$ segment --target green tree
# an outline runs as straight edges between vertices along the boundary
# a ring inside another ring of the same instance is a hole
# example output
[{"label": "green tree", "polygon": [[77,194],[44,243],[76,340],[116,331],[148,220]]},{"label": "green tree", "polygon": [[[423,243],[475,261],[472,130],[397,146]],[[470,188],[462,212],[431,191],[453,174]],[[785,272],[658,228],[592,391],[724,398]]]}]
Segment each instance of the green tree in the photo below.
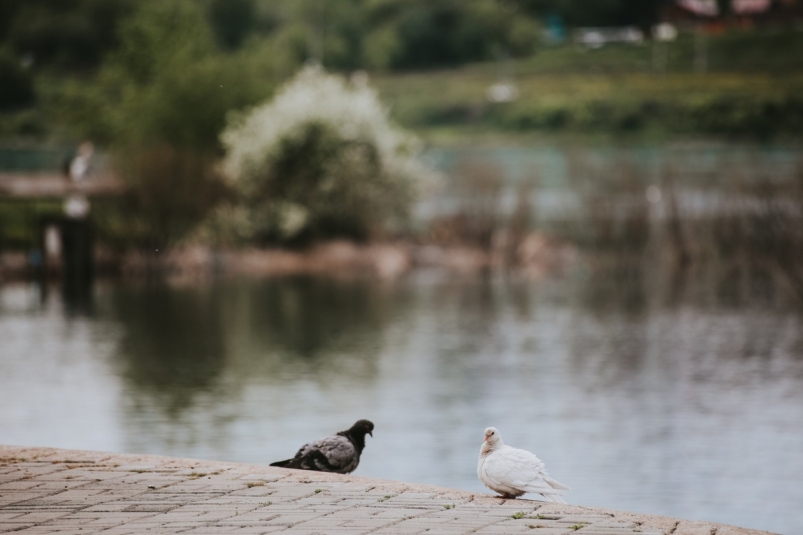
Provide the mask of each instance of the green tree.
[{"label": "green tree", "polygon": [[22,68],[19,61],[13,54],[6,50],[0,48],[0,111],[5,110],[12,110],[24,107],[33,104],[35,96],[32,78],[29,72]]},{"label": "green tree", "polygon": [[240,47],[246,38],[256,27],[256,8],[253,0],[212,0],[209,10],[209,14],[212,26],[219,44],[226,49],[232,50]]},{"label": "green tree", "polygon": [[133,0],[3,0],[0,4],[0,37],[18,54],[31,54],[37,66],[64,69],[85,69],[99,66],[105,52],[116,44],[117,23],[132,10]]},{"label": "green tree", "polygon": [[376,0],[366,5],[369,28],[376,28],[366,36],[363,48],[364,58],[371,66],[407,69],[456,65],[466,62],[492,59],[501,53],[517,56],[531,54],[539,37],[538,23],[521,12],[517,4],[488,0],[475,0],[471,2],[456,0]]},{"label": "green tree", "polygon": [[144,0],[133,15],[121,23],[119,47],[109,55],[92,86],[76,83],[63,109],[73,110],[75,123],[80,124],[84,133],[107,143],[115,156],[116,165],[128,187],[129,194],[120,214],[106,214],[104,219],[111,239],[151,248],[165,247],[179,240],[205,217],[224,192],[213,167],[220,150],[218,138],[228,112],[252,104],[269,93],[272,83],[270,63],[258,49],[229,56],[220,52],[202,6],[194,0]]}]

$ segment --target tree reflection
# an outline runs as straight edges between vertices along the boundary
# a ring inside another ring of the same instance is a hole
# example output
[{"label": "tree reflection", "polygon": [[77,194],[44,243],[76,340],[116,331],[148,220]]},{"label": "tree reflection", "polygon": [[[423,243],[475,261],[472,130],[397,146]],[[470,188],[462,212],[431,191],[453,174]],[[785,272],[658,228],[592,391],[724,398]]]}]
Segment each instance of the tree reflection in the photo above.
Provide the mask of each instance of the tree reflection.
[{"label": "tree reflection", "polygon": [[390,307],[381,285],[369,279],[343,280],[305,276],[296,276],[266,281],[252,290],[249,321],[251,330],[265,346],[280,350],[291,359],[300,358],[309,362],[323,358],[334,351],[347,349],[354,350],[360,343],[359,339],[374,336],[380,331],[387,318]]},{"label": "tree reflection", "polygon": [[645,272],[647,268],[641,263],[628,257],[623,259],[615,258],[604,258],[600,264],[592,268],[588,276],[578,284],[576,288],[580,306],[600,315],[614,311],[618,311],[635,316],[642,314],[647,306],[649,295],[645,286],[650,283]]},{"label": "tree reflection", "polygon": [[382,344],[382,332],[391,310],[398,314],[404,301],[389,295],[392,290],[375,281],[362,279],[346,281],[320,277],[287,277],[259,281],[249,280],[232,281],[182,288],[165,285],[123,288],[116,291],[113,300],[115,314],[126,329],[118,352],[124,368],[124,376],[136,395],[152,400],[173,418],[193,406],[200,394],[212,395],[212,402],[235,398],[243,385],[256,381],[268,383],[306,378],[325,381],[338,374],[346,374],[355,379],[370,380],[376,373],[376,360]]},{"label": "tree reflection", "polygon": [[123,361],[124,376],[135,390],[156,397],[170,415],[174,415],[191,404],[194,394],[212,388],[225,366],[226,354],[223,298],[220,287],[175,289],[163,284],[143,287],[124,287],[114,293],[113,303],[115,315],[125,327],[125,334],[120,342],[118,354]]}]

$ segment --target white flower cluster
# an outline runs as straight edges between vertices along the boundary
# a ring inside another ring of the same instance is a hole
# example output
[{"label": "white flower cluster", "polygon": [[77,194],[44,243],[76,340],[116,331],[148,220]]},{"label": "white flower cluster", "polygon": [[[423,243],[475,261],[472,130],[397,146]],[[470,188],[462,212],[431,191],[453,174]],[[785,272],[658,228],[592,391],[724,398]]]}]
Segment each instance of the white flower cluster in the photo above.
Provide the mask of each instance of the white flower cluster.
[{"label": "white flower cluster", "polygon": [[358,140],[371,143],[376,149],[384,173],[397,180],[409,181],[414,185],[435,177],[431,171],[421,164],[417,157],[421,147],[417,139],[393,125],[375,90],[368,85],[367,75],[360,73],[347,80],[343,77],[326,73],[320,66],[310,66],[305,68],[278,91],[274,99],[268,103],[258,106],[245,116],[230,122],[221,139],[227,153],[223,166],[223,173],[247,195],[264,177],[264,168],[275,156],[283,140],[296,134],[311,123],[325,124],[345,140]]}]

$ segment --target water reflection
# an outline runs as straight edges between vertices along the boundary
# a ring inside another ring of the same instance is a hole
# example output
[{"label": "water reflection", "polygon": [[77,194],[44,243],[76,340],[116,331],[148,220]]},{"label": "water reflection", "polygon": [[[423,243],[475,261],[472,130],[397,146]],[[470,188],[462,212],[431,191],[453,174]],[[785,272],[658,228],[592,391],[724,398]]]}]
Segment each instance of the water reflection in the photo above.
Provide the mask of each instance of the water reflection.
[{"label": "water reflection", "polygon": [[656,280],[648,280],[645,267],[636,261],[626,261],[615,262],[607,266],[596,266],[588,272],[586,280],[577,287],[579,296],[583,307],[596,314],[603,315],[608,313],[612,310],[617,310],[634,315],[642,314],[648,303],[646,289],[648,284],[656,284]]},{"label": "water reflection", "polygon": [[226,354],[225,326],[223,322],[227,312],[221,290],[214,286],[207,288],[170,288],[163,286],[124,287],[112,294],[110,301],[113,315],[125,328],[118,350],[123,376],[134,389],[156,397],[171,417],[192,404],[195,394],[212,389],[225,366]]},{"label": "water reflection", "polygon": [[[393,290],[373,281],[347,281],[301,276],[253,282],[222,281],[208,286],[175,288],[155,285],[122,288],[111,295],[109,301],[114,317],[126,327],[118,352],[122,372],[135,396],[152,398],[172,418],[178,417],[183,410],[191,408],[200,394],[231,398],[236,384],[256,378],[269,382],[347,374],[353,379],[370,380],[376,373],[376,359],[380,349],[376,341],[390,314],[388,297],[382,294]],[[394,303],[393,314],[403,313],[402,300]],[[227,383],[222,387],[224,372],[228,372]],[[139,403],[140,409],[150,404]]]},{"label": "water reflection", "polygon": [[[91,281],[81,280],[65,280],[61,287],[61,297],[67,314],[75,316],[91,316],[94,312],[94,289]],[[43,298],[46,299],[46,285],[42,284]]]},{"label": "water reflection", "polygon": [[[250,305],[247,322],[252,333],[256,335],[266,351],[275,351],[291,360],[302,358],[309,366],[324,365],[328,354],[348,354],[365,339],[375,337],[387,321],[389,313],[387,297],[382,294],[392,290],[370,281],[321,279],[304,276],[267,281],[259,286],[254,295],[246,296]],[[371,375],[370,366],[361,366],[366,375]],[[394,307],[393,313],[402,313],[401,307]],[[245,289],[250,293],[254,289]]]}]

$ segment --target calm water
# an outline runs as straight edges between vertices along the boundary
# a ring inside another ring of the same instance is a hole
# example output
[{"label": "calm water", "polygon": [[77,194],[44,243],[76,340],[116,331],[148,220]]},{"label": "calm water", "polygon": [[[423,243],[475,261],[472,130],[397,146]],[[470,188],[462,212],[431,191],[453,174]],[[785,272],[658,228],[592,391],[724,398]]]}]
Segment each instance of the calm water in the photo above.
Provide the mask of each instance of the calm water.
[{"label": "calm water", "polygon": [[371,418],[377,425],[357,474],[483,491],[474,471],[484,427],[497,426],[509,444],[537,452],[557,479],[573,487],[569,502],[730,523],[795,535],[803,528],[803,315],[768,303],[718,298],[716,294],[668,300],[643,276],[605,283],[579,274],[537,282],[492,278],[461,279],[423,270],[397,282],[300,278],[226,281],[188,286],[99,284],[86,300],[65,299],[59,291],[21,285],[0,287],[0,443],[166,454],[266,464],[292,455],[302,442],[346,427],[359,418]]},{"label": "calm water", "polygon": [[478,146],[432,147],[423,155],[429,164],[443,173],[444,179],[417,207],[416,216],[422,221],[460,212],[466,198],[479,193],[471,185],[473,180],[499,185],[497,211],[509,214],[515,210],[522,195],[527,195],[533,210],[530,218],[542,227],[558,220],[581,215],[585,209],[579,195],[589,193],[610,195],[655,186],[664,187],[671,181],[679,196],[679,208],[685,217],[695,217],[716,212],[718,203],[738,193],[742,186],[757,183],[786,183],[798,181],[803,174],[803,152],[799,146],[760,147],[727,143],[678,143],[667,145],[621,146],[601,145],[597,147],[543,144],[520,146]]}]

